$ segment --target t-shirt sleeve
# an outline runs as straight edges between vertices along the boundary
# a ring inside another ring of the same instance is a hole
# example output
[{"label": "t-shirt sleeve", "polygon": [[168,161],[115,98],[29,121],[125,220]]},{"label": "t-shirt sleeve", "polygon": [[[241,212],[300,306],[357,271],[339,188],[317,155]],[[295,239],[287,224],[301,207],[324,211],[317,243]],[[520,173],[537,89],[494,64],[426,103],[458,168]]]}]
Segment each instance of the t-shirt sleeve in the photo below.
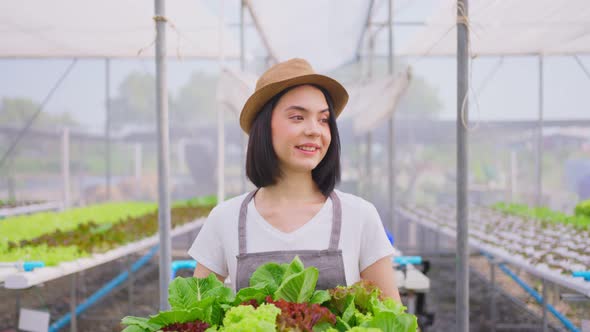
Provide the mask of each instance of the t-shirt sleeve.
[{"label": "t-shirt sleeve", "polygon": [[366,208],[362,233],[360,250],[359,269],[361,272],[379,260],[387,256],[390,256],[394,254],[394,250],[386,235],[385,230],[379,215],[374,205],[369,202]]},{"label": "t-shirt sleeve", "polygon": [[228,272],[227,263],[223,246],[220,229],[222,221],[217,208],[214,208],[210,213],[188,252],[188,254],[196,260],[197,264],[201,264],[210,270],[222,276],[227,276]]}]

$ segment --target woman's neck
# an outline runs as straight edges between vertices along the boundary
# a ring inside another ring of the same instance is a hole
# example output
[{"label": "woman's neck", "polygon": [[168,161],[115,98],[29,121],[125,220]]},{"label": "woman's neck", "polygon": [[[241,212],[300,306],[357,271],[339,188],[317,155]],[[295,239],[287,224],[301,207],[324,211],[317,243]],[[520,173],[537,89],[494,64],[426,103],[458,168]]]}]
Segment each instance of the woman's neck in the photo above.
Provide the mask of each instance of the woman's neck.
[{"label": "woman's neck", "polygon": [[278,179],[277,183],[273,185],[261,188],[257,195],[261,194],[259,198],[274,205],[278,205],[298,203],[313,203],[324,202],[326,198],[321,192],[313,180],[311,173],[290,173],[284,175]]}]

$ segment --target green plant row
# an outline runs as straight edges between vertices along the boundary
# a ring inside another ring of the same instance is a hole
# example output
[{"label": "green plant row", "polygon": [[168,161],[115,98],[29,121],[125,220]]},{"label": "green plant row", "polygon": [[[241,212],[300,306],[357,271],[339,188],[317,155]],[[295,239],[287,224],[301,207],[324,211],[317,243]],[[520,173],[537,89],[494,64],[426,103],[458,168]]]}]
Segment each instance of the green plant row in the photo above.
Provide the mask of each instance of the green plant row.
[{"label": "green plant row", "polygon": [[173,206],[189,205],[190,206],[215,206],[217,203],[217,197],[213,195],[208,195],[210,196],[206,196],[196,197],[191,199],[174,202],[176,203]]},{"label": "green plant row", "polygon": [[36,246],[7,250],[6,246],[0,248],[0,262],[10,262],[33,261],[40,261],[44,262],[46,266],[55,266],[62,262],[74,261],[80,258],[89,256],[89,253],[80,251],[76,246],[56,247],[49,248],[47,245],[39,245],[41,246]]},{"label": "green plant row", "polygon": [[577,204],[574,211],[576,216],[583,216],[590,217],[590,199],[588,199]]},{"label": "green plant row", "polygon": [[[35,237],[12,241],[5,241],[0,244],[0,262],[27,261],[43,261],[48,266],[56,265],[62,262],[74,260],[95,253],[104,252],[115,248],[127,243],[136,241],[156,234],[158,230],[158,215],[157,210],[153,210],[140,216],[131,217],[127,216],[107,222],[97,223],[93,221],[79,224],[74,229],[64,230],[59,229]],[[176,227],[208,214],[214,205],[196,204],[175,204],[171,211],[172,226]]]},{"label": "green plant row", "polygon": [[526,205],[513,203],[505,203],[501,202],[493,205],[492,208],[507,214],[528,218],[540,220],[540,221],[552,224],[561,224],[570,225],[581,230],[590,230],[590,216],[585,215],[580,213],[572,216],[552,210],[546,207],[530,207]]},{"label": "green plant row", "polygon": [[8,241],[17,241],[30,239],[59,230],[64,231],[72,230],[82,224],[92,222],[96,224],[112,224],[124,218],[141,216],[148,213],[153,212],[157,209],[157,205],[152,203],[134,202],[118,202],[116,203],[107,203],[72,209],[60,212],[43,212],[30,215],[25,215],[6,218],[0,221],[0,243],[4,243]]}]

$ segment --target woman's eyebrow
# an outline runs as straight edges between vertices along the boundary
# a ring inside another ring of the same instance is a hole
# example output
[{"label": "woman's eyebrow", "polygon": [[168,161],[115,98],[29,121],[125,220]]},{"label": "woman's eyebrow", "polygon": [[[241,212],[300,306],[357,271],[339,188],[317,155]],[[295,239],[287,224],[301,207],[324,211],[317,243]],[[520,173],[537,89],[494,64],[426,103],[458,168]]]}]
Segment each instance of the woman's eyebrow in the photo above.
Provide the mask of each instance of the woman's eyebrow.
[{"label": "woman's eyebrow", "polygon": [[[309,112],[309,110],[301,106],[296,105],[292,105],[288,107],[284,110],[287,111],[293,109],[302,111]],[[329,112],[327,111],[329,111],[328,107],[327,109],[322,110],[317,113]]]}]

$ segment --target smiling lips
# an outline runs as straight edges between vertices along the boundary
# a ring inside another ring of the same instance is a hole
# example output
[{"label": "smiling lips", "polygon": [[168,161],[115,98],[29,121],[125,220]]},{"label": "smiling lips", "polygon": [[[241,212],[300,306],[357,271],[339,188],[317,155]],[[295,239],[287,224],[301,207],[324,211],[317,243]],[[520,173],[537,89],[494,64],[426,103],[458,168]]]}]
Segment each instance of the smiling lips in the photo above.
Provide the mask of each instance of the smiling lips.
[{"label": "smiling lips", "polygon": [[320,148],[318,145],[314,144],[305,144],[301,145],[295,147],[306,154],[312,154],[319,150]]}]

